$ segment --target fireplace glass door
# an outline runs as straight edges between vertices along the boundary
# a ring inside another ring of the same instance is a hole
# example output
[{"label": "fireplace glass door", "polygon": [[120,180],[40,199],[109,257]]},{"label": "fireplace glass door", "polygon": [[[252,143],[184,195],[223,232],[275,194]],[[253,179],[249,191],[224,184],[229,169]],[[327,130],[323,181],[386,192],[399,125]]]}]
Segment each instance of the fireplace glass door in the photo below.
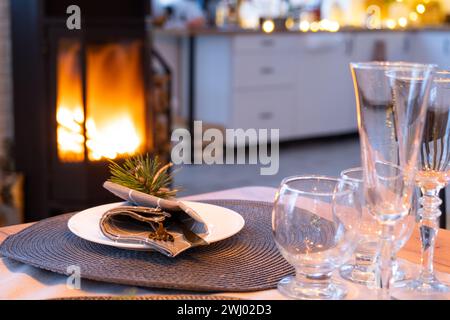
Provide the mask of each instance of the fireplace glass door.
[{"label": "fireplace glass door", "polygon": [[59,40],[57,48],[56,81],[56,123],[57,157],[60,162],[67,163],[113,159],[140,153],[146,150],[146,105],[145,88],[143,76],[143,40],[129,40],[117,42],[87,43],[84,48],[79,39],[64,38]]}]

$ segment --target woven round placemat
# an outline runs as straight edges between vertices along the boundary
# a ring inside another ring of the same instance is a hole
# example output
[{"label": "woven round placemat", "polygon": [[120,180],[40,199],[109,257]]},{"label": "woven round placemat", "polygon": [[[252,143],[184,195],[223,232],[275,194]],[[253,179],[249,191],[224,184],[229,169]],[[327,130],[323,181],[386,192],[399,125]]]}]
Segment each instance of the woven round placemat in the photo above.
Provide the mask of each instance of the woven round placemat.
[{"label": "woven round placemat", "polygon": [[23,263],[62,274],[68,274],[67,268],[74,265],[80,267],[82,278],[113,283],[146,287],[198,291],[232,291],[237,292],[254,291],[275,288],[278,281],[283,277],[294,272],[292,268],[279,253],[273,240],[271,228],[271,219],[272,203],[236,200],[214,200],[205,202],[229,208],[241,214],[246,222],[244,228],[237,234],[225,240],[206,246],[193,248],[174,258],[169,258],[156,252],[126,250],[87,241],[71,233],[67,226],[67,221],[73,214],[62,215],[43,220],[6,239],[0,247],[0,254]]}]

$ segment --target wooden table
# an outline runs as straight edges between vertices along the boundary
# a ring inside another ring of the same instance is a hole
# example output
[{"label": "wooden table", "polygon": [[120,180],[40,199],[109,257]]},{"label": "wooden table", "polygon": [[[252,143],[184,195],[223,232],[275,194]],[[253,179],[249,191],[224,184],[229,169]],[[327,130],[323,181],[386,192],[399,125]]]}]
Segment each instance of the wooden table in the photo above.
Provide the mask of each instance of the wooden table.
[{"label": "wooden table", "polygon": [[[84,280],[81,289],[71,289],[66,286],[66,277],[19,263],[2,257],[0,264],[0,298],[7,299],[19,299],[23,298],[36,299],[81,296],[116,295],[130,294],[130,292],[137,295],[166,294],[175,294],[175,291],[163,290],[154,290],[116,285]],[[273,202],[276,189],[264,187],[245,187],[187,197],[186,200],[227,199],[238,199]],[[436,270],[450,274],[450,231],[440,229],[435,250],[435,266]],[[414,263],[420,263],[420,239],[417,227],[410,240],[400,252],[399,257]],[[282,298],[274,289],[252,293],[228,293],[222,295],[254,299],[277,299]],[[0,228],[0,243],[9,235],[19,232],[31,224],[23,224]],[[371,295],[355,293],[349,298],[371,298]]]}]

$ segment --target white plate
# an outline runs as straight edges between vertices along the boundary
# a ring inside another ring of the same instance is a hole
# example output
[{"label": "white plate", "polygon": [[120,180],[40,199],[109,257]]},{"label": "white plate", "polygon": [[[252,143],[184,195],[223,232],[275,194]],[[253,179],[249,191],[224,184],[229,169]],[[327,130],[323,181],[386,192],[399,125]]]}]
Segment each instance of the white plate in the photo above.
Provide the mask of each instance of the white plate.
[{"label": "white plate", "polygon": [[[187,201],[182,201],[187,205],[197,212],[202,218],[208,226],[209,233],[201,235],[208,243],[213,243],[231,237],[240,231],[243,227],[245,222],[242,216],[233,210],[214,205],[203,203]],[[120,243],[112,240],[103,235],[99,226],[99,222],[103,214],[108,210],[123,204],[125,202],[118,202],[90,208],[80,212],[71,217],[68,222],[68,227],[71,232],[84,239],[93,242],[125,249],[142,250],[152,250],[147,245],[143,244]]]}]

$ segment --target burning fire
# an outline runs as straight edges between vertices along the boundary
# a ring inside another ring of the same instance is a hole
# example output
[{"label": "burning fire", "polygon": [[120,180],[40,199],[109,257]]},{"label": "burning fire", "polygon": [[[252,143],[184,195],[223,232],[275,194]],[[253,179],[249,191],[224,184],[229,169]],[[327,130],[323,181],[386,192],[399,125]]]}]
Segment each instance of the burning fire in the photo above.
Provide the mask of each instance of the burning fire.
[{"label": "burning fire", "polygon": [[141,146],[141,140],[130,118],[124,118],[111,121],[109,125],[104,127],[100,130],[96,127],[95,122],[91,119],[87,119],[86,124],[88,141],[87,139],[86,145],[91,152],[92,160],[98,160],[105,158],[114,159],[120,155],[127,154],[132,154]]},{"label": "burning fire", "polygon": [[145,105],[143,83],[141,71],[140,43],[93,45],[87,48],[86,99],[86,118],[83,106],[81,72],[79,61],[80,44],[72,42],[63,42],[58,57],[58,63],[57,128],[58,157],[63,161],[74,162],[83,161],[86,147],[88,159],[94,161],[106,158],[113,159],[128,154],[133,154],[139,151],[143,147],[145,134]]}]

